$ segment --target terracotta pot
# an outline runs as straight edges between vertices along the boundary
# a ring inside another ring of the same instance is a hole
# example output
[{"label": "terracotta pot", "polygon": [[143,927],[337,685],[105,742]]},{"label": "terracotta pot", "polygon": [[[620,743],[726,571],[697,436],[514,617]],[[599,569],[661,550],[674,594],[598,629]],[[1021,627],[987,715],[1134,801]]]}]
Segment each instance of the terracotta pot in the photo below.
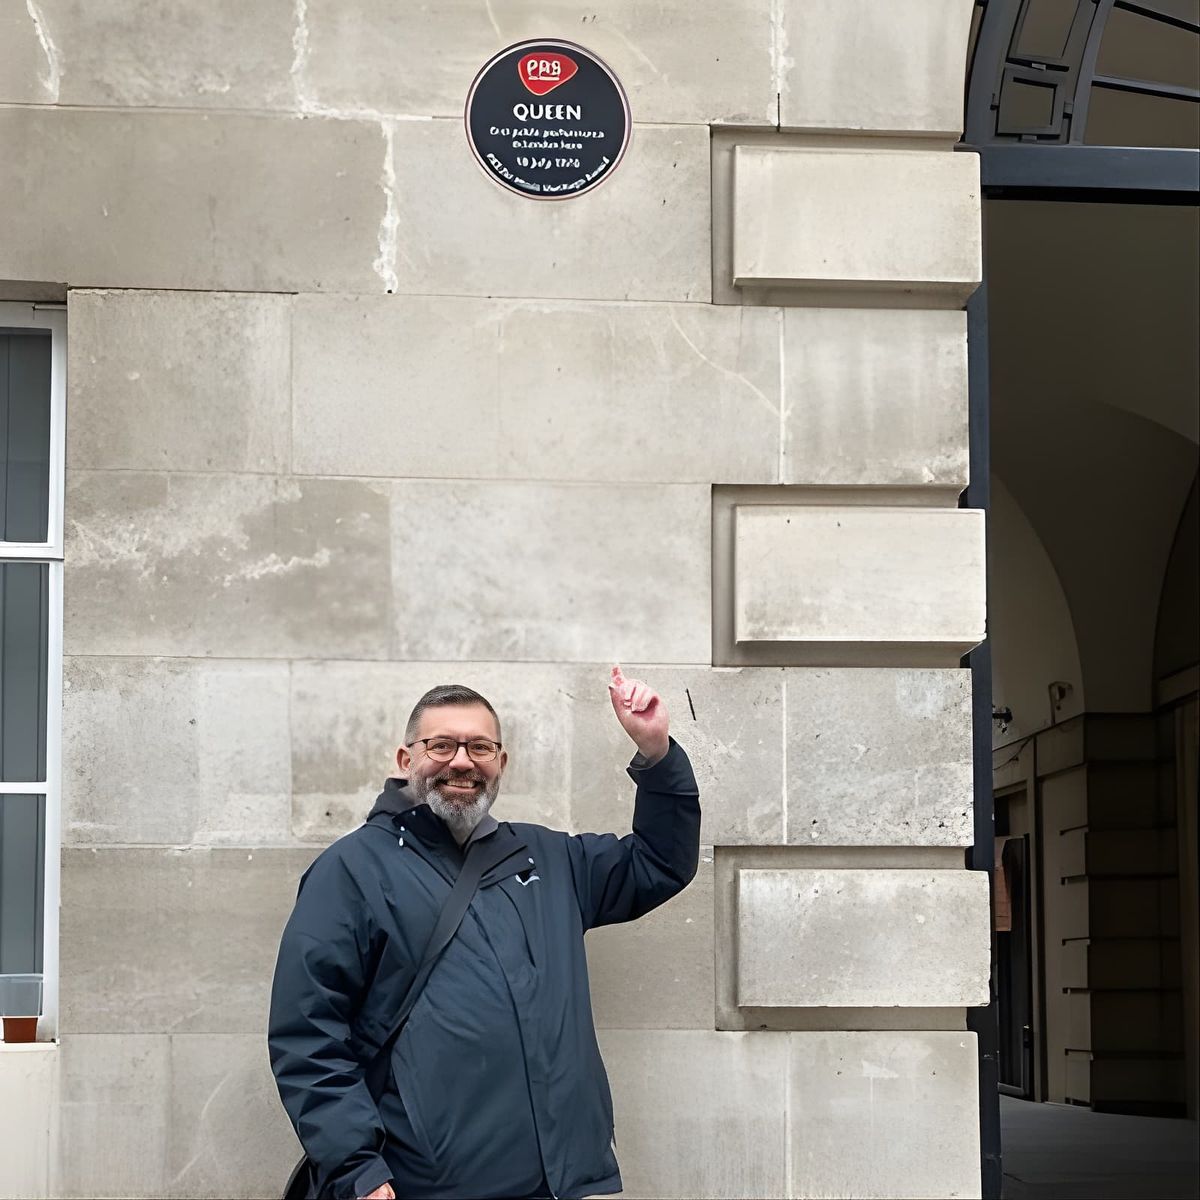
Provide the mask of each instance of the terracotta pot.
[{"label": "terracotta pot", "polygon": [[4,1043],[31,1043],[35,1041],[38,1020],[38,1016],[3,1016],[3,1023]]}]

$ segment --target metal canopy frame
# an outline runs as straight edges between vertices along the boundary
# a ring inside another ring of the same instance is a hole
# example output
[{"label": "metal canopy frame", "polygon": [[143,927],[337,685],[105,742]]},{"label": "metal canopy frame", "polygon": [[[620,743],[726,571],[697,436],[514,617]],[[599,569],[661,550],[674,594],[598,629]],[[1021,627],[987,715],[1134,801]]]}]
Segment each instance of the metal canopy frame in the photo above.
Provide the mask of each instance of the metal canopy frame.
[{"label": "metal canopy frame", "polygon": [[[1033,17],[1047,14],[1050,0],[975,0],[980,13],[968,74],[965,132],[961,147],[980,154],[982,185],[988,189],[1005,189],[1006,196],[1019,189],[1050,188],[1072,193],[1070,199],[1113,199],[1110,192],[1160,192],[1172,194],[1169,203],[1195,203],[1200,196],[1200,149],[1085,145],[1090,100],[1095,89],[1135,93],[1183,104],[1200,103],[1200,90],[1169,83],[1097,73],[1096,65],[1108,22],[1114,11],[1127,12],[1196,40],[1200,54],[1200,23],[1181,17],[1150,0],[1076,0],[1074,11],[1059,27],[1061,46],[1042,45],[1036,53],[1026,44]],[[1023,117],[1008,104],[1023,89],[1044,90],[1043,113]]]},{"label": "metal canopy frame", "polygon": [[[1047,0],[977,0],[977,31],[968,71],[965,135],[956,149],[979,154],[983,195],[988,198],[1115,202],[1160,205],[1200,205],[1200,149],[1084,145],[1090,96],[1095,88],[1157,96],[1181,104],[1200,102],[1200,91],[1171,84],[1098,74],[1096,64],[1107,21],[1119,9],[1200,39],[1200,25],[1162,7],[1165,0],[1078,0],[1068,20],[1060,20],[1062,47],[1056,55],[1029,54],[1021,49],[1031,13]],[[960,502],[965,507],[990,510],[989,394],[987,269],[982,284],[967,304],[970,483]],[[967,867],[990,873],[994,868],[994,809],[992,791],[992,666],[990,642],[986,640],[963,659],[973,676],[974,845],[967,851]],[[997,999],[994,989],[987,1009],[968,1009],[968,1026],[978,1037],[982,1197],[1000,1200],[1002,1183],[999,1089]],[[1003,104],[1009,94],[1022,87],[1044,88],[1042,123],[1022,125]]]}]

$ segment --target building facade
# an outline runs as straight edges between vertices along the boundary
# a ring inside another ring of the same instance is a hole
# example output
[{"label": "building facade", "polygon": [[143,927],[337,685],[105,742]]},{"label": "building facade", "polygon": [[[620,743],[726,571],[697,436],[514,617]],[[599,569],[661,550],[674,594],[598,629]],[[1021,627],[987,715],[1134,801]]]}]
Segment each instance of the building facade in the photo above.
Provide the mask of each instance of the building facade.
[{"label": "building facade", "polygon": [[[961,502],[970,480],[966,302],[982,279],[979,157],[954,150],[960,138],[972,0],[722,0],[709,4],[405,6],[358,0],[127,6],[27,0],[0,15],[1,327],[45,340],[47,536],[8,539],[5,572],[42,571],[28,628],[47,628],[39,757],[4,778],[7,815],[30,795],[46,858],[37,966],[47,981],[39,1044],[0,1047],[5,1146],[0,1192],[34,1196],[274,1196],[298,1151],[268,1072],[263,1026],[275,946],[300,874],[319,849],[363,819],[417,696],[441,681],[477,687],[501,712],[512,761],[496,814],[576,830],[627,830],[633,801],[604,682],[613,661],[661,689],[702,786],[704,851],[695,883],[641,922],[588,935],[594,1011],[613,1091],[628,1196],[969,1196],[981,1194],[979,1047],[967,1017],[989,1001],[989,877],[966,866],[975,836],[971,673],[963,658],[985,638],[985,513]],[[471,159],[462,108],[475,73],[497,50],[530,37],[573,40],[603,58],[627,91],[634,129],[625,160],[590,194],[546,204],[501,190]]]}]

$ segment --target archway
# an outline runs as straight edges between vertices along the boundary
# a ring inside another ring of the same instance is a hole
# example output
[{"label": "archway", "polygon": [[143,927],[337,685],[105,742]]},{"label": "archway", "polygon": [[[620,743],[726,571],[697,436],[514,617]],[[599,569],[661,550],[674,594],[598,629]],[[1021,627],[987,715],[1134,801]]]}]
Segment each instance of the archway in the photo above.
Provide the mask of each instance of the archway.
[{"label": "archway", "polygon": [[[1016,861],[1026,851],[1031,931],[1021,970],[998,969],[999,1001],[979,1032],[996,1053],[993,1081],[1025,1095],[1126,1112],[1196,1113],[1196,1049],[1183,1032],[1196,1024],[1196,952],[1181,953],[1178,923],[1195,910],[1194,793],[1196,658],[1196,543],[1187,539],[1197,471],[1196,238],[1200,177],[1199,5],[1172,0],[988,0],[975,10],[964,147],[980,154],[984,198],[985,285],[971,302],[972,422],[976,443],[968,503],[989,507],[989,644],[974,656],[977,682],[995,703],[997,876],[1021,883]],[[983,1143],[999,1143],[983,1096]],[[1018,930],[996,934],[997,945],[1019,943]],[[1114,910],[1142,912],[1138,921],[1113,920]],[[1014,1016],[1027,989],[1026,1021]]]}]

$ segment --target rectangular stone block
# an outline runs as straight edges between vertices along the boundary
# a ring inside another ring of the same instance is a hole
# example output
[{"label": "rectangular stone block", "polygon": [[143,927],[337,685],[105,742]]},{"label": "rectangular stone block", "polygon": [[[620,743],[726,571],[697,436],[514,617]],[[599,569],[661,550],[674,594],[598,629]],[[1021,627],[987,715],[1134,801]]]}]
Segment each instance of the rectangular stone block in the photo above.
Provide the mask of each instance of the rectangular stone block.
[{"label": "rectangular stone block", "polygon": [[794,1032],[790,1038],[789,1088],[790,1196],[806,1198],[879,1197],[980,1197],[977,1043],[973,1032],[873,1032]]},{"label": "rectangular stone block", "polygon": [[704,846],[696,877],[681,893],[637,921],[591,929],[585,938],[593,1015],[598,1028],[637,1028],[706,1029],[714,1027],[714,925],[713,854]]},{"label": "rectangular stone block", "polygon": [[[433,6],[392,5],[378,0],[306,0],[300,65],[303,90],[317,105],[342,109],[368,107],[395,113],[460,117],[471,78],[497,50],[521,41],[545,38],[552,29],[560,36],[575,37],[562,21],[533,6],[448,4]],[[636,121],[661,122],[774,124],[777,116],[771,59],[771,9],[766,0],[729,0],[719,6],[697,9],[677,0],[651,8],[629,0],[622,0],[596,13],[588,13],[577,37],[612,69],[626,90]]]},{"label": "rectangular stone block", "polygon": [[977,156],[926,151],[787,149],[739,144],[734,150],[733,285],[740,287],[777,286],[926,293],[930,303],[956,308],[972,293],[981,277],[980,195]]},{"label": "rectangular stone block", "polygon": [[268,1059],[265,1030],[255,1034],[177,1034],[170,1039],[171,1082],[166,1156],[168,1185],[164,1195],[178,1198],[211,1197],[216,1199],[278,1196],[302,1150],[280,1101]]},{"label": "rectangular stone block", "polygon": [[59,90],[58,68],[39,36],[39,21],[30,15],[28,10],[10,4],[0,11],[0,97],[4,102],[16,104],[55,103]]},{"label": "rectangular stone block", "polygon": [[916,665],[932,651],[952,662],[983,639],[985,624],[984,513],[977,510],[859,506],[739,504],[735,510],[734,634],[738,643],[806,643],[825,650],[833,663],[843,660],[854,643],[910,648]]},{"label": "rectangular stone block", "polygon": [[485,696],[495,707],[501,723],[501,739],[510,757],[493,812],[499,820],[530,821],[562,829],[572,829],[571,745],[574,734],[573,706],[586,673],[592,686],[606,694],[607,669],[521,663],[452,662],[430,663],[298,662],[293,665],[291,702],[292,726],[293,830],[299,838],[325,843],[361,824],[386,778],[397,770],[395,755],[412,708],[426,691],[443,683],[463,683]]},{"label": "rectangular stone block", "polygon": [[[306,297],[295,301],[294,468],[301,473],[442,478],[446,473],[492,478],[709,483],[713,480],[775,482],[779,471],[779,318],[774,311],[689,305],[501,301],[456,297]],[[469,470],[447,470],[448,445],[450,430],[465,432],[472,438]],[[703,428],[704,438],[681,437],[681,429]],[[447,387],[446,363],[454,362],[454,386]]]},{"label": "rectangular stone block", "polygon": [[883,485],[962,489],[968,482],[968,441],[966,315],[960,311],[789,307],[783,311],[785,422],[781,483],[823,485]]},{"label": "rectangular stone block", "polygon": [[160,1033],[175,1032],[262,1033],[279,936],[294,903],[298,880],[317,852],[310,849],[65,849],[62,856],[61,996],[62,1028],[69,1033]]},{"label": "rectangular stone block", "polygon": [[286,479],[255,475],[195,475],[77,470],[68,474],[66,509],[65,649],[67,653],[248,657],[331,656],[381,658],[387,655],[389,599],[389,504],[386,486],[352,480]]},{"label": "rectangular stone block", "polygon": [[68,345],[69,412],[67,455],[69,466],[116,469],[278,472],[289,468],[291,301],[289,297],[223,293],[72,290],[69,302]]},{"label": "rectangular stone block", "polygon": [[841,670],[793,669],[785,672],[787,740],[787,842],[800,845],[921,846],[967,846],[973,842],[973,780],[970,672],[962,670],[876,669],[850,668]]},{"label": "rectangular stone block", "polygon": [[565,203],[536,202],[506,191],[486,177],[464,145],[460,121],[396,121],[392,134],[395,229],[380,251],[382,273],[395,272],[386,289],[403,293],[625,300],[709,301],[711,293],[711,273],[708,127],[681,125],[636,127],[622,163],[601,188]]},{"label": "rectangular stone block", "polygon": [[167,0],[145,10],[116,0],[37,0],[36,4],[12,7],[11,25],[0,17],[0,47],[11,35],[22,48],[12,71],[0,70],[0,100],[102,106],[245,109],[284,108],[294,106],[294,89],[288,72],[294,53],[292,44],[294,0],[265,0],[250,7],[233,0],[216,0],[199,11],[186,0]]},{"label": "rectangular stone block", "polygon": [[[624,663],[627,676],[643,679],[659,692],[667,706],[673,735],[688,754],[699,786],[702,817],[701,842],[705,845],[777,844],[783,840],[783,719],[780,671],[769,669],[672,668],[648,664]],[[594,686],[600,668],[578,689],[571,765],[572,809],[576,828],[625,834],[631,829],[634,797],[626,770],[632,743],[612,716],[608,694]]]},{"label": "rectangular stone block", "polygon": [[785,1161],[787,1034],[668,1030],[607,1030],[598,1033],[612,1088],[615,1113],[616,1150],[627,1197],[662,1198],[710,1196],[779,1197],[787,1193]]},{"label": "rectangular stone block", "polygon": [[738,913],[737,1002],[741,1007],[954,1007],[987,1005],[990,946],[988,881],[985,873],[962,870],[878,869],[742,869],[738,876]]},{"label": "rectangular stone block", "polygon": [[0,248],[0,278],[64,281],[79,286],[255,291],[384,290],[374,266],[387,205],[382,187],[386,143],[377,122],[310,120],[247,114],[27,107],[0,109],[0,142],[18,168],[0,178],[0,208],[8,214],[6,236]]},{"label": "rectangular stone block", "polygon": [[[166,1162],[170,1081],[170,1038],[164,1034],[148,1035],[109,1034],[89,1035],[72,1034],[62,1038],[59,1118],[60,1134],[55,1158],[52,1196],[86,1199],[97,1197],[162,1197],[166,1195]],[[126,992],[127,1002],[137,1004],[139,997]],[[145,981],[155,978],[149,970]]]},{"label": "rectangular stone block", "polygon": [[[702,663],[710,654],[710,538],[709,489],[700,485],[624,485],[618,488],[589,484],[489,483],[447,479],[433,489],[424,482],[398,482],[393,488],[393,657],[414,660]],[[466,546],[480,547],[486,557],[461,558]]]},{"label": "rectangular stone block", "polygon": [[66,844],[194,843],[275,844],[290,842],[289,670],[286,663],[69,656],[64,663],[63,773],[63,839]]},{"label": "rectangular stone block", "polygon": [[879,4],[869,0],[785,0],[782,20],[786,49],[781,87],[780,120],[784,128],[857,130],[903,133],[939,133],[956,139],[963,128],[963,82],[972,12],[972,0],[908,0],[903,4]]},{"label": "rectangular stone block", "polygon": [[948,847],[856,846],[776,846],[714,847],[716,1027],[722,1030],[828,1031],[845,1029],[874,1030],[962,1030],[966,1028],[965,1007],[892,1005],[822,1006],[739,1005],[738,996],[739,875],[746,869],[781,871],[843,870],[954,871],[962,870],[962,849]]},{"label": "rectangular stone block", "polygon": [[0,1158],[0,1194],[22,1200],[39,1200],[50,1196],[50,1170],[53,1151],[51,1131],[54,1126],[58,1101],[57,1090],[59,1047],[55,1043],[0,1044],[0,1113],[4,1114],[3,1154]]}]

